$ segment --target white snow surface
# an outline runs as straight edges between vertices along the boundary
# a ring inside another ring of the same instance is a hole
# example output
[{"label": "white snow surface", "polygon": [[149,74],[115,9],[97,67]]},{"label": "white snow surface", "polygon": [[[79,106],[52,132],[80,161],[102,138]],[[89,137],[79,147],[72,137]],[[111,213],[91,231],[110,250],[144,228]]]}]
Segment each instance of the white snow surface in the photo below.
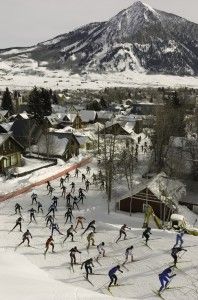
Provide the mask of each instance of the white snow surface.
[{"label": "white snow surface", "polygon": [[[125,249],[134,244],[134,256],[135,262],[126,264],[126,268],[122,267],[123,274],[117,273],[119,286],[111,289],[113,296],[121,298],[159,300],[153,291],[159,288],[158,274],[164,270],[167,266],[172,265],[172,258],[169,251],[174,246],[176,234],[174,231],[156,230],[152,221],[152,235],[149,244],[151,248],[145,246],[142,241],[142,232],[143,214],[137,213],[130,216],[125,213],[113,212],[114,203],[112,201],[112,211],[110,215],[106,214],[107,209],[106,195],[92,184],[83,204],[80,204],[80,211],[74,210],[74,218],[80,214],[86,218],[85,227],[91,220],[96,219],[96,228],[95,241],[96,245],[103,241],[105,242],[106,257],[100,259],[99,264],[94,261],[94,270],[95,275],[89,276],[92,285],[82,277],[85,270],[81,270],[79,265],[74,265],[74,273],[70,267],[69,250],[75,245],[82,253],[81,255],[77,253],[77,262],[81,263],[88,258],[97,256],[97,249],[92,245],[88,253],[86,249],[86,234],[81,238],[82,229],[78,229],[74,236],[75,243],[71,243],[69,238],[62,246],[63,237],[57,233],[54,234],[55,254],[48,253],[45,260],[43,254],[45,247],[45,243],[50,234],[50,230],[45,225],[44,215],[40,213],[36,214],[37,224],[32,223],[28,226],[29,218],[28,211],[31,207],[30,193],[22,195],[0,204],[0,273],[1,279],[0,283],[2,299],[11,300],[36,299],[40,300],[61,299],[109,299],[110,294],[106,288],[109,282],[108,273],[111,267],[121,264],[124,260]],[[198,237],[184,235],[184,246],[187,250],[179,261],[178,268],[173,271],[177,276],[173,278],[170,285],[171,289],[163,292],[163,297],[167,300],[193,300],[197,299],[198,280],[197,269],[197,255]],[[16,201],[23,206],[23,231],[28,228],[32,234],[31,247],[21,246],[14,253],[14,248],[21,240],[22,235],[17,229],[9,234],[9,230],[14,226],[17,216],[13,214]],[[64,225],[65,201],[61,196],[59,180],[55,180],[50,183],[55,188],[54,195],[58,196],[58,210],[56,214],[56,221],[59,225],[61,231],[64,235],[71,224]],[[38,195],[38,199],[43,205],[45,214],[51,202],[51,198],[47,194],[45,185],[34,190]],[[127,231],[127,240],[115,243],[120,226],[125,223],[132,229]],[[77,180],[72,172],[70,181],[75,181],[77,189],[84,186],[81,180],[81,173]],[[96,163],[94,161],[90,166],[92,172],[97,173]],[[194,220],[194,215],[188,210],[188,218],[192,224]],[[79,170],[86,174],[85,167]],[[69,183],[65,185],[70,189]],[[91,182],[91,177],[87,177]]]}]

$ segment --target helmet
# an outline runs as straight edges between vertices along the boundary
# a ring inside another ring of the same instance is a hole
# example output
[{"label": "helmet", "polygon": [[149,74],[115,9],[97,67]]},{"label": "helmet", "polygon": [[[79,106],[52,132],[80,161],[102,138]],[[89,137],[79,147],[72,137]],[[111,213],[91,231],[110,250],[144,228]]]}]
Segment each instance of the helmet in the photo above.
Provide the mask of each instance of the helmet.
[{"label": "helmet", "polygon": [[101,243],[104,247],[105,243],[104,242]]},{"label": "helmet", "polygon": [[120,269],[120,265],[115,266],[119,269]]}]

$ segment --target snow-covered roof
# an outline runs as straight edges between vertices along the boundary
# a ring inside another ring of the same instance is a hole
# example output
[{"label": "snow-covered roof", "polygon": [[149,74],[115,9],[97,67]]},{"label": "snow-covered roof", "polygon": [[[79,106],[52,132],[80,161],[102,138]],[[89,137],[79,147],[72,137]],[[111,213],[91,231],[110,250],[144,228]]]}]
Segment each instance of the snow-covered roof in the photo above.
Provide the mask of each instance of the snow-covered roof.
[{"label": "snow-covered roof", "polygon": [[29,119],[29,117],[26,111],[23,111],[25,112],[18,114],[24,119]]},{"label": "snow-covered roof", "polygon": [[70,122],[74,122],[75,119],[77,115],[77,113],[66,113],[66,116],[69,118]]},{"label": "snow-covered roof", "polygon": [[[38,151],[39,153],[43,154],[47,154],[48,150],[49,152],[49,154],[52,155],[57,156],[55,155],[61,156],[63,155],[66,149],[69,139],[63,134],[56,134],[51,133],[47,136],[49,137],[47,139],[46,136],[42,135],[39,140],[36,146],[37,146]],[[36,147],[32,150],[36,152],[38,152],[34,150],[36,149]]]},{"label": "snow-covered roof", "polygon": [[8,133],[10,131],[12,126],[14,122],[10,122],[6,123],[1,123],[0,126],[3,127]]},{"label": "snow-covered roof", "polygon": [[0,110],[0,115],[5,116],[8,112],[8,110]]},{"label": "snow-covered roof", "polygon": [[1,133],[0,136],[0,145],[1,145],[8,139],[9,135],[10,134],[5,133]]},{"label": "snow-covered roof", "polygon": [[106,119],[110,120],[113,116],[113,112],[105,111],[98,111],[97,114],[99,119]]},{"label": "snow-covered roof", "polygon": [[[137,185],[133,190],[133,195],[134,195],[138,193],[142,190],[146,188],[147,188],[159,199],[164,203],[169,202],[176,202],[178,205],[178,202],[183,196],[186,192],[186,190],[185,186],[181,181],[169,178],[164,172],[160,173],[150,180],[145,181],[142,183]],[[128,193],[119,198],[118,201],[128,197],[132,195]]]},{"label": "snow-covered roof", "polygon": [[89,137],[84,135],[76,135],[75,133],[75,136],[77,140],[80,145],[83,145],[87,143],[89,139]]},{"label": "snow-covered roof", "polygon": [[79,113],[80,118],[81,116],[82,121],[87,123],[88,122],[94,121],[95,119],[97,114],[96,111],[88,110],[81,110]]},{"label": "snow-covered roof", "polygon": [[56,114],[51,114],[53,115],[47,116],[44,118],[46,119],[53,125],[57,125],[57,123],[61,120],[58,120],[58,118]]}]

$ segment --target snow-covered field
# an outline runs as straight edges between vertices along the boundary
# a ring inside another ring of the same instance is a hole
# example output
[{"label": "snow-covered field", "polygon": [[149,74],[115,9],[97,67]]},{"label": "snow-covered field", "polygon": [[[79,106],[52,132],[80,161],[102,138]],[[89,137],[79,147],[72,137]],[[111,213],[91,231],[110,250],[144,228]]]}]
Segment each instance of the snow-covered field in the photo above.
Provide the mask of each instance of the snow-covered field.
[{"label": "snow-covered field", "polygon": [[[28,225],[29,217],[27,210],[31,208],[30,193],[23,195],[0,204],[0,273],[1,277],[0,284],[2,299],[10,300],[27,299],[101,299],[109,299],[110,294],[106,288],[109,281],[107,274],[110,268],[124,261],[124,253],[127,246],[134,245],[134,256],[135,262],[126,264],[126,268],[122,268],[124,272],[117,275],[120,286],[111,288],[113,296],[122,298],[141,299],[159,299],[152,291],[159,288],[158,274],[168,266],[172,264],[172,259],[170,255],[170,250],[175,241],[175,232],[153,229],[149,248],[144,245],[141,239],[143,218],[143,214],[133,214],[132,217],[126,214],[112,212],[109,216],[106,211],[107,206],[105,194],[97,189],[93,184],[90,190],[86,195],[85,203],[80,205],[80,211],[74,210],[74,217],[81,215],[86,218],[86,224],[92,220],[96,219],[96,231],[95,238],[96,244],[105,241],[106,257],[99,260],[100,264],[94,261],[94,275],[90,276],[91,284],[82,277],[85,270],[81,270],[79,265],[74,266],[74,273],[70,267],[69,250],[75,245],[83,253],[76,256],[79,263],[90,257],[96,257],[97,253],[96,247],[91,246],[89,254],[86,249],[87,242],[86,235],[81,238],[82,229],[78,229],[74,237],[75,243],[71,243],[69,238],[62,246],[63,237],[56,232],[54,236],[56,254],[48,253],[45,260],[43,254],[45,247],[45,243],[50,234],[50,230],[45,227],[44,215],[40,213],[36,215],[37,223]],[[163,292],[163,297],[167,300],[177,299],[186,300],[198,299],[198,274],[197,257],[198,237],[187,236],[185,238],[184,246],[188,250],[179,261],[178,268],[174,270],[177,275],[169,285],[173,288]],[[22,246],[14,253],[14,248],[21,240],[22,235],[18,230],[8,233],[15,223],[14,206],[17,201],[23,208],[23,231],[28,228],[32,234],[31,247]],[[65,234],[71,224],[64,225],[65,201],[60,195],[59,179],[51,183],[55,190],[54,195],[59,196],[58,205],[58,211],[56,215],[56,221],[59,225],[61,231]],[[36,190],[46,213],[52,199],[47,195],[46,186],[42,186]],[[127,232],[129,239],[115,243],[120,225],[125,223],[133,229]],[[76,183],[76,188],[83,187],[80,174],[79,179],[72,178]],[[92,170],[97,167],[91,164]],[[97,297],[94,292],[101,293]]]},{"label": "snow-covered field", "polygon": [[165,75],[146,75],[148,74],[129,71],[114,73],[102,74],[94,73],[90,73],[86,75],[70,74],[69,72],[62,70],[55,71],[47,69],[44,64],[40,66],[33,60],[23,56],[19,57],[19,61],[14,63],[8,60],[4,61],[0,60],[0,89],[4,90],[6,86],[12,89],[30,89],[37,85],[45,88],[60,89],[101,89],[105,87],[152,87],[156,88],[161,86],[166,87],[174,87],[176,88],[184,86],[194,88],[198,88],[198,77],[190,77],[184,76],[184,77]]}]

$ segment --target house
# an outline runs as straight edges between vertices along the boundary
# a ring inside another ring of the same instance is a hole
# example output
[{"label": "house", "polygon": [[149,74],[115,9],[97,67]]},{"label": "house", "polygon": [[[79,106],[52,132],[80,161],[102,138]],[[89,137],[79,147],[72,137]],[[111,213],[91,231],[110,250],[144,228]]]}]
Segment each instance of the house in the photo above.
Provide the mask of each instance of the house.
[{"label": "house", "polygon": [[163,104],[159,104],[147,102],[141,102],[143,103],[138,103],[132,104],[131,113],[131,114],[144,115],[156,115],[157,108],[161,106],[163,106]]},{"label": "house", "polygon": [[185,186],[182,182],[168,178],[163,171],[156,176],[152,179],[138,185],[134,188],[132,194],[127,194],[121,197],[117,201],[118,206],[119,210],[129,212],[139,212],[143,213],[148,203],[151,206],[156,216],[161,219],[169,220],[172,212],[174,212],[180,199],[181,199],[186,192]]},{"label": "house", "polygon": [[11,136],[10,134],[6,133],[1,133],[0,136],[0,171],[1,173],[4,172],[10,168],[18,166],[22,165],[21,164],[21,156],[24,150],[24,147]]},{"label": "house", "polygon": [[36,145],[35,144],[32,148],[33,153],[36,153],[44,156],[60,158],[66,161],[72,157],[72,156],[76,156],[79,154],[79,150],[80,146],[76,138],[73,134],[74,133],[56,132],[49,132],[49,133],[45,135],[41,135]]},{"label": "house", "polygon": [[48,128],[57,128],[59,124],[61,121],[57,116],[58,115],[53,114],[49,116],[45,116],[44,118],[45,126]]},{"label": "house", "polygon": [[97,122],[97,113],[95,111],[87,110],[83,110],[74,114],[76,113],[69,113],[65,115],[67,116],[63,119],[66,123],[67,121],[66,117],[70,120],[70,124],[72,124],[72,127],[76,129],[80,129],[84,127],[84,126],[88,124],[92,124],[96,122]]},{"label": "house", "polygon": [[16,114],[17,115],[12,115],[9,119],[10,121],[21,120],[28,120],[29,119],[29,115],[25,110],[24,112]]},{"label": "house", "polygon": [[19,118],[14,121],[12,126],[10,129],[12,132],[15,139],[26,148],[33,144],[35,144],[38,140],[38,139],[42,132],[42,130],[41,126],[39,126],[35,119],[27,119]]},{"label": "house", "polygon": [[8,110],[0,110],[0,123],[5,122],[7,122],[5,121],[9,118],[10,114]]},{"label": "house", "polygon": [[130,136],[130,133],[125,130],[119,123],[107,123],[105,127],[99,132],[99,134],[104,135],[114,135],[119,136],[117,135],[122,136]]}]

